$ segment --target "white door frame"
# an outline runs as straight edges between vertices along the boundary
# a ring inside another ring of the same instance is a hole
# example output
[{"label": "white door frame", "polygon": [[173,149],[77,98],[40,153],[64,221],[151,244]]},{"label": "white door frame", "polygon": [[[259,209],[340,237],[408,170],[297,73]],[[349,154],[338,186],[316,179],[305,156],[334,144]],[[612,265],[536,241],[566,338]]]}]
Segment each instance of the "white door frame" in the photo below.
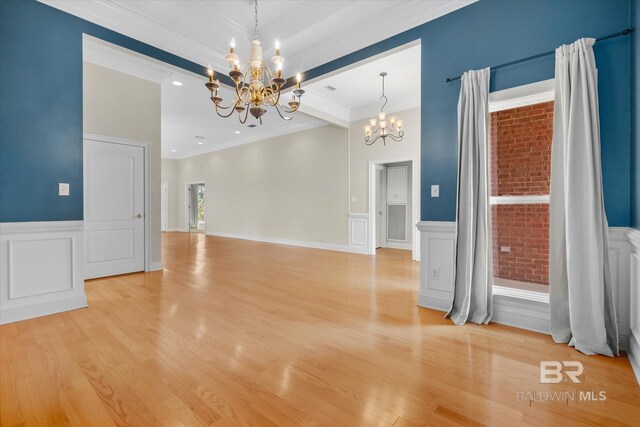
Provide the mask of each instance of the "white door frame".
[{"label": "white door frame", "polygon": [[[411,189],[413,209],[411,221],[411,224],[415,224],[420,221],[420,159],[417,157],[403,157],[401,156],[369,161],[368,174],[368,203],[369,201],[368,214],[369,218],[368,225],[369,228],[368,233],[369,237],[368,242],[368,254],[375,255],[376,251],[376,243],[374,238],[376,229],[375,179],[376,165],[382,165],[392,163],[411,162],[411,166],[412,174],[411,178],[412,182]],[[416,227],[412,225],[412,260],[420,261],[420,234]]]},{"label": "white door frame", "polygon": [[[144,180],[143,186],[144,192],[144,271],[152,271],[151,267],[150,252],[150,219],[151,217],[149,185],[150,181],[150,164],[149,155],[150,143],[136,140],[109,136],[84,132],[83,136],[85,140],[134,146],[143,148],[144,168],[143,176]],[[84,178],[84,169],[85,165],[83,163],[83,180]],[[83,219],[84,217],[84,205],[83,207]]]},{"label": "white door frame", "polygon": [[[192,230],[190,228],[189,217],[189,202],[190,204],[189,195],[189,189],[190,185],[199,184],[204,184],[206,189],[206,184],[205,180],[197,180],[195,181],[190,181],[185,183],[184,210],[185,211],[184,220],[185,229],[188,233]],[[205,235],[206,233],[206,215],[207,207],[206,209],[207,195],[205,190]]]},{"label": "white door frame", "polygon": [[[169,222],[168,193],[168,182],[161,182],[161,231],[165,232],[169,231],[169,227],[168,226]],[[166,226],[164,230],[163,229],[164,223],[163,225],[162,219],[164,212],[164,207],[162,203],[163,195],[164,191],[165,187],[167,191],[166,200],[165,200],[167,204],[166,221]]]}]

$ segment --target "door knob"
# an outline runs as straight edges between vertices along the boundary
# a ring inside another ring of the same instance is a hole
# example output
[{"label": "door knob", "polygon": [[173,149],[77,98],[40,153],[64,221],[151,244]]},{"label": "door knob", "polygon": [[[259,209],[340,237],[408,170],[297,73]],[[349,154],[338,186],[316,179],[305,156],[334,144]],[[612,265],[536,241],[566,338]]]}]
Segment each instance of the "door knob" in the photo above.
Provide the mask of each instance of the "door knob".
[{"label": "door knob", "polygon": [[135,216],[139,219],[143,217],[144,216],[140,213]]}]

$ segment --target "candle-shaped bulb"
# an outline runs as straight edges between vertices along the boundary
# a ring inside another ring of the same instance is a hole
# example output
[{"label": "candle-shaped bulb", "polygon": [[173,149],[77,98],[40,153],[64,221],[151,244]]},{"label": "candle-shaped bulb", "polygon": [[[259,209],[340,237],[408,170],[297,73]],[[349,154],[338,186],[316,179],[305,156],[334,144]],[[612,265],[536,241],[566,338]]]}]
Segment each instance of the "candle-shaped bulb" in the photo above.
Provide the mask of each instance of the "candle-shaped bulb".
[{"label": "candle-shaped bulb", "polygon": [[386,117],[386,113],[384,112],[380,112],[379,115],[379,119],[380,121],[384,121]]},{"label": "candle-shaped bulb", "polygon": [[212,67],[210,66],[212,65],[208,65],[207,69],[207,73],[209,76],[213,76],[214,72]]},{"label": "candle-shaped bulb", "polygon": [[401,130],[403,126],[403,121],[401,120],[397,120],[396,125],[399,131],[400,130]]},{"label": "candle-shaped bulb", "polygon": [[374,118],[375,119],[371,119],[370,122],[371,127],[375,127],[376,123],[376,119]]},{"label": "candle-shaped bulb", "polygon": [[280,54],[280,44],[279,40],[276,40],[275,43],[276,55],[279,56]]},{"label": "candle-shaped bulb", "polygon": [[237,57],[234,61],[234,70],[236,70],[236,72],[239,68],[239,60]]},{"label": "candle-shaped bulb", "polygon": [[369,134],[371,130],[371,126],[364,126],[365,133]]},{"label": "candle-shaped bulb", "polygon": [[392,125],[396,123],[397,118],[395,116],[391,116],[389,120],[389,121]]},{"label": "candle-shaped bulb", "polygon": [[297,73],[296,76],[296,80],[298,84],[300,84],[302,79],[302,77],[300,73]]},{"label": "candle-shaped bulb", "polygon": [[230,51],[232,54],[235,50],[236,46],[236,41],[235,37],[233,37],[230,42]]},{"label": "candle-shaped bulb", "polygon": [[380,123],[380,127],[383,129],[387,128],[386,127],[387,122],[385,120],[381,120]]}]

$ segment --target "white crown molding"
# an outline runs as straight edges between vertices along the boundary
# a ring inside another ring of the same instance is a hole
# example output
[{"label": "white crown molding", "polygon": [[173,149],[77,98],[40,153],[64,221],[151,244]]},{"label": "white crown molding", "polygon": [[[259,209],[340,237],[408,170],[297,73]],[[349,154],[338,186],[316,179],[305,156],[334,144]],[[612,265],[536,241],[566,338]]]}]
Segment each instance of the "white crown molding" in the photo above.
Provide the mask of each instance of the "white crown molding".
[{"label": "white crown molding", "polygon": [[[363,10],[363,4],[357,1],[344,2],[331,10],[303,2],[292,3],[284,14],[258,29],[266,48],[279,33],[285,37],[278,37],[286,48],[285,55],[287,59],[286,69],[292,74],[313,68],[383,40],[468,5],[477,0],[455,0],[432,2],[413,0],[382,3],[371,2],[376,7]],[[253,28],[243,25],[231,15],[240,13],[238,7],[229,12],[221,3],[215,6],[198,2],[154,2],[154,17],[148,16],[142,12],[144,7],[122,1],[92,1],[38,0],[43,3],[202,65],[210,64],[218,71],[226,71],[227,64],[224,58],[228,42],[220,43],[221,39],[236,37],[240,48],[246,44],[247,49],[252,38]],[[300,31],[289,31],[281,26],[283,22],[293,22]],[[376,31],[371,31],[370,22],[377,22],[384,19],[385,25],[376,27]],[[171,7],[180,7],[181,15],[171,16]],[[309,10],[323,10],[319,17]],[[269,57],[273,49],[265,49],[265,56]],[[189,18],[189,27],[183,22]],[[198,30],[189,31],[190,27]]]},{"label": "white crown molding", "polygon": [[[43,3],[78,17],[102,26],[132,38],[202,65],[211,64],[216,70],[225,70],[229,66],[223,58],[226,51],[226,46],[217,46],[208,44],[171,26],[165,25],[133,11],[118,3],[102,1],[37,0]],[[229,20],[222,20],[214,25],[225,27]],[[189,2],[184,2],[180,7],[188,7]]]},{"label": "white crown molding", "polygon": [[304,99],[300,106],[300,112],[315,116],[322,119],[343,127],[348,127],[351,115],[349,109],[341,104],[331,100],[315,91],[307,91],[304,96]]},{"label": "white crown molding", "polygon": [[145,59],[141,59],[129,52],[126,53],[109,45],[108,44],[88,35],[83,35],[83,61],[105,67],[156,83],[160,83],[174,74],[165,65],[157,64]]},{"label": "white crown molding", "polygon": [[315,121],[313,122],[303,123],[277,129],[270,132],[262,133],[258,135],[241,139],[236,141],[220,144],[201,151],[193,152],[188,152],[184,154],[169,156],[164,155],[162,158],[176,160],[180,160],[230,148],[236,147],[242,145],[265,140],[280,136],[299,132],[323,126],[327,126],[327,123],[320,121]]}]

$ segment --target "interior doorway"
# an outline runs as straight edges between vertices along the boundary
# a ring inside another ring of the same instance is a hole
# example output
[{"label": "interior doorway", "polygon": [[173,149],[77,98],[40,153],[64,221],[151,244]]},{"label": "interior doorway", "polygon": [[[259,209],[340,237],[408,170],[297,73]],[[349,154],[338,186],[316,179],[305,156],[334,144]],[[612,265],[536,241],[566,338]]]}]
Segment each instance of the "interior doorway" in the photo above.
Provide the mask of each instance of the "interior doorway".
[{"label": "interior doorway", "polygon": [[372,243],[369,253],[376,254],[376,249],[385,248],[411,250],[415,260],[418,242],[414,228],[418,210],[417,205],[419,199],[416,194],[416,171],[414,167],[415,159],[395,159],[391,161],[378,161],[369,163],[370,174],[369,201],[370,234]]},{"label": "interior doorway", "polygon": [[205,206],[206,196],[204,183],[192,183],[188,185],[187,191],[188,221],[188,226],[189,232],[200,233],[205,233],[206,225],[206,215]]}]

